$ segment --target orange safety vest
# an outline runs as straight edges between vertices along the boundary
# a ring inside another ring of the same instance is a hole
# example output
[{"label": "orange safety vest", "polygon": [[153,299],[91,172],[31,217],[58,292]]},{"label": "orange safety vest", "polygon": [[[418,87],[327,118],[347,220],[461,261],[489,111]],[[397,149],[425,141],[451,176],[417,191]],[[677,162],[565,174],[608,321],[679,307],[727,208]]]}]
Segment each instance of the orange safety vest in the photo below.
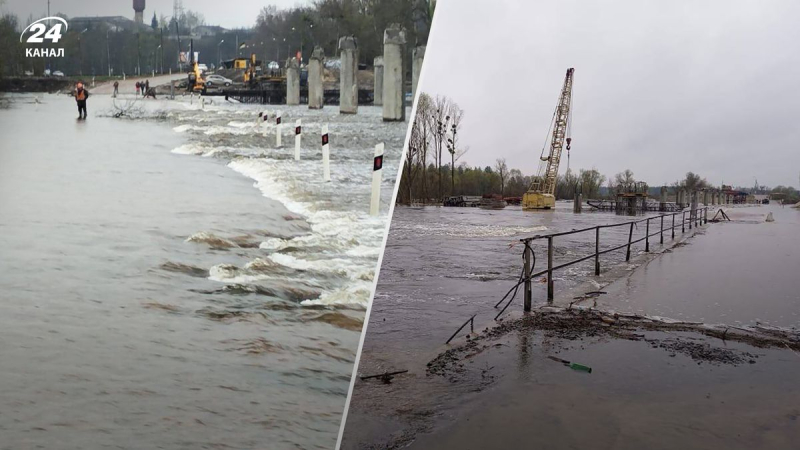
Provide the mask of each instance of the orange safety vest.
[{"label": "orange safety vest", "polygon": [[77,101],[81,101],[86,100],[86,93],[85,89],[81,90],[78,90],[76,94],[76,99]]}]

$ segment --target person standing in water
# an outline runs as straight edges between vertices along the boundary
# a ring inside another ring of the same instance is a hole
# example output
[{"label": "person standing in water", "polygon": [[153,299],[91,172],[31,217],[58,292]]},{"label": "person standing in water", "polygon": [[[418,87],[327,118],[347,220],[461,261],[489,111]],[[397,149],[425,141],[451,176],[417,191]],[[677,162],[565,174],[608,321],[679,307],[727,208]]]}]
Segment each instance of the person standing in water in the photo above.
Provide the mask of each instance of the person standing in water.
[{"label": "person standing in water", "polygon": [[83,82],[79,82],[76,84],[76,88],[73,94],[77,103],[79,114],[78,119],[87,119],[87,113],[86,102],[89,96],[89,92],[84,87]]},{"label": "person standing in water", "polygon": [[113,97],[117,97],[118,93],[119,84],[118,81],[115,81],[113,85],[114,86]]}]

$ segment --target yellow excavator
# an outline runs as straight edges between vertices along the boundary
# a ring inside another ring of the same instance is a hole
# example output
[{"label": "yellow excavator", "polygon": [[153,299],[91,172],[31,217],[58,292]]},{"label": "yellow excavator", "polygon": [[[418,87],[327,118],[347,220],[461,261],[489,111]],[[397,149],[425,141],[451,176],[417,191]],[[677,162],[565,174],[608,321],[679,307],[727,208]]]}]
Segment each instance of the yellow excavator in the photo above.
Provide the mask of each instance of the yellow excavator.
[{"label": "yellow excavator", "polygon": [[539,210],[555,208],[555,191],[561,154],[565,143],[568,153],[571,147],[571,136],[570,138],[572,88],[574,68],[569,68],[566,73],[565,79],[551,125],[552,131],[549,155],[544,156],[544,147],[540,156],[540,164],[538,172],[529,189],[523,196],[522,203],[523,210]]},{"label": "yellow excavator", "polygon": [[251,53],[250,62],[249,67],[247,67],[244,73],[243,80],[246,85],[248,85],[252,82],[256,81],[256,53]]},{"label": "yellow excavator", "polygon": [[205,92],[206,88],[206,83],[201,70],[199,68],[198,62],[194,61],[192,64],[192,69],[189,75],[189,87],[191,92]]}]

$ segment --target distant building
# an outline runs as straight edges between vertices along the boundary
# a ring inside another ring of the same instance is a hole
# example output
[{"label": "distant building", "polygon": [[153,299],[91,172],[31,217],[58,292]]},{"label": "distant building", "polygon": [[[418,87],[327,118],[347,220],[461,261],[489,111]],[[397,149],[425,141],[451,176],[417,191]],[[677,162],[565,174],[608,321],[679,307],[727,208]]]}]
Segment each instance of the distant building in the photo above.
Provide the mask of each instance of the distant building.
[{"label": "distant building", "polygon": [[128,18],[121,16],[101,16],[87,17],[75,17],[68,20],[70,28],[81,29],[96,29],[94,28],[111,29],[112,31],[137,30],[148,32],[154,32],[151,27],[138,24],[134,21]]},{"label": "distant building", "polygon": [[221,26],[202,25],[194,27],[193,34],[198,37],[208,37],[223,33],[229,31]]}]

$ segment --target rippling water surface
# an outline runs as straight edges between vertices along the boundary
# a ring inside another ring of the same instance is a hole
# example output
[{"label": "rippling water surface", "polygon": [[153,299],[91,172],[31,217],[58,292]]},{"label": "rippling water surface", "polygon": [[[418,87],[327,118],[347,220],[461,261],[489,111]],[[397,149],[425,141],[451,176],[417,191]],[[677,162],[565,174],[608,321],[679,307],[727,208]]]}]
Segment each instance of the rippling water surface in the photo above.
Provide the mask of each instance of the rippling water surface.
[{"label": "rippling water surface", "polygon": [[[303,107],[283,108],[285,148],[275,149],[274,125],[255,124],[259,107],[224,104],[199,105],[186,100],[138,102],[129,112],[131,117],[115,118],[110,98],[91,97],[88,121],[75,122],[74,102],[66,96],[8,96],[9,108],[0,111],[3,145],[0,151],[0,295],[0,448],[331,448],[335,443],[365,308],[368,301],[406,125],[381,123],[379,109],[363,108],[358,116],[339,116],[337,107],[311,113]],[[386,142],[382,216],[368,216],[373,145]],[[332,143],[332,183],[321,182],[319,129],[329,123]],[[300,117],[307,134],[300,163],[293,161],[293,123]]]}]

